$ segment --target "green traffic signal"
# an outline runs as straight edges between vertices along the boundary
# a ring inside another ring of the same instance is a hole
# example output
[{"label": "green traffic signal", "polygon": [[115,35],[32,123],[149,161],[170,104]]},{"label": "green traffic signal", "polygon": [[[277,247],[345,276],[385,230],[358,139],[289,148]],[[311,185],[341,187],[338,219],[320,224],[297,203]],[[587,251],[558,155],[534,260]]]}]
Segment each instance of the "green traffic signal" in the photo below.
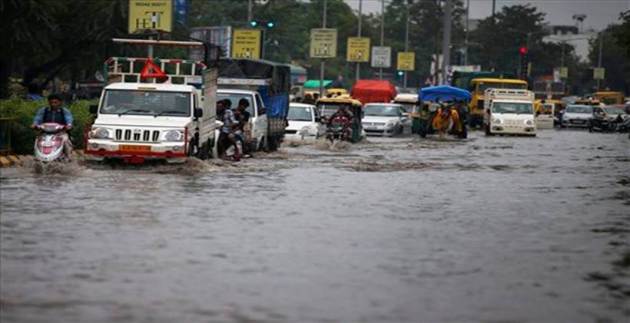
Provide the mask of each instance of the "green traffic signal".
[{"label": "green traffic signal", "polygon": [[273,21],[268,21],[266,25],[267,25],[267,28],[273,28],[275,26],[275,22]]},{"label": "green traffic signal", "polygon": [[253,28],[257,27],[258,23],[257,21],[253,20],[249,22],[250,26]]}]

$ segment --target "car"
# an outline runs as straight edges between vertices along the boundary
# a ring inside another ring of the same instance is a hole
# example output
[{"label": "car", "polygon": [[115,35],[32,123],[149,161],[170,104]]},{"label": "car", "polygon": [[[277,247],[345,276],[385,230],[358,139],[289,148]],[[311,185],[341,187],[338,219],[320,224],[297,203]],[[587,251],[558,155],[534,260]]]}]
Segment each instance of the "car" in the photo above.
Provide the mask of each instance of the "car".
[{"label": "car", "polygon": [[287,114],[288,125],[285,131],[285,138],[290,139],[316,139],[325,134],[326,129],[324,125],[319,122],[320,119],[316,107],[310,104],[291,102],[289,106],[288,116]]},{"label": "car", "polygon": [[603,117],[605,117],[608,121],[612,121],[616,120],[620,117],[624,120],[629,116],[625,111],[624,105],[610,105],[602,107],[594,107],[594,114],[599,114]]},{"label": "car", "polygon": [[593,106],[588,105],[574,104],[569,104],[564,111],[562,118],[562,127],[578,127],[587,128],[589,124],[589,120],[592,118],[593,112]]},{"label": "car", "polygon": [[392,136],[403,133],[407,129],[411,128],[411,119],[405,115],[406,111],[401,104],[391,103],[367,103],[363,108],[364,116],[362,120],[362,125],[367,135],[373,135]]}]

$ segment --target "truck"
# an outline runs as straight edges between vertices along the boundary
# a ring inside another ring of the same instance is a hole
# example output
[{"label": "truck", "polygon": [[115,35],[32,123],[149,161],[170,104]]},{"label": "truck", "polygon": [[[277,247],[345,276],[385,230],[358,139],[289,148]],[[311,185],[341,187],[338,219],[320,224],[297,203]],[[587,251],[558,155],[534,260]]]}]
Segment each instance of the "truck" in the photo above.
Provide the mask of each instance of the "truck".
[{"label": "truck", "polygon": [[514,89],[527,90],[528,86],[527,81],[517,79],[495,78],[487,78],[475,78],[470,81],[470,91],[473,95],[468,107],[468,123],[471,128],[482,126],[484,115],[484,101],[485,91],[490,88]]},{"label": "truck", "polygon": [[[117,159],[132,163],[142,163],[147,160],[161,160],[171,163],[181,163],[191,156],[206,159],[216,155],[216,145],[220,123],[216,122],[216,94],[218,71],[216,66],[209,66],[205,62],[177,59],[163,59],[147,57],[110,57],[104,64],[104,74],[107,85],[103,89],[98,104],[90,107],[90,112],[95,115],[95,119],[86,136],[85,155],[88,160],[101,161],[108,159]],[[117,39],[116,42],[147,45],[204,46],[201,42],[188,42],[128,39]]]},{"label": "truck", "polygon": [[245,140],[251,151],[262,150],[272,151],[278,148],[284,137],[285,129],[288,124],[287,117],[289,106],[290,76],[291,77],[289,65],[262,60],[238,59],[221,59],[218,63],[219,67],[218,88],[217,95],[219,100],[229,99],[232,107],[236,107],[241,99],[246,99],[249,104],[250,122],[251,134]]},{"label": "truck", "polygon": [[484,101],[484,114],[483,123],[486,135],[491,136],[491,135],[502,134],[536,136],[536,125],[534,115],[534,103],[535,97],[533,92],[525,89],[514,89],[490,88],[485,90]]}]

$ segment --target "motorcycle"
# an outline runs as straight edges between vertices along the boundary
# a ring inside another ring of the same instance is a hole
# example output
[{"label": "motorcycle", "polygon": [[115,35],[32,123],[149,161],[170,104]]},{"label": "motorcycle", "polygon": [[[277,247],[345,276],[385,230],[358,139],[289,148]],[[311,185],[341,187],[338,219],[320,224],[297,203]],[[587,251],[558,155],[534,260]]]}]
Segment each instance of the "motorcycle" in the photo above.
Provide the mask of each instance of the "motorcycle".
[{"label": "motorcycle", "polygon": [[63,134],[68,129],[64,125],[56,123],[44,123],[36,127],[42,132],[36,138],[34,147],[35,159],[42,162],[51,162],[68,158],[64,148],[66,143]]},{"label": "motorcycle", "polygon": [[612,121],[605,118],[600,118],[594,117],[590,119],[589,120],[588,128],[589,132],[615,132],[617,129],[617,124],[613,119]]},{"label": "motorcycle", "polygon": [[349,141],[351,137],[351,125],[350,118],[342,115],[338,115],[333,117],[328,124],[326,131],[326,138],[332,142],[335,140]]},{"label": "motorcycle", "polygon": [[630,132],[630,117],[627,117],[621,121],[617,123],[616,131],[620,132],[621,133],[626,133]]}]

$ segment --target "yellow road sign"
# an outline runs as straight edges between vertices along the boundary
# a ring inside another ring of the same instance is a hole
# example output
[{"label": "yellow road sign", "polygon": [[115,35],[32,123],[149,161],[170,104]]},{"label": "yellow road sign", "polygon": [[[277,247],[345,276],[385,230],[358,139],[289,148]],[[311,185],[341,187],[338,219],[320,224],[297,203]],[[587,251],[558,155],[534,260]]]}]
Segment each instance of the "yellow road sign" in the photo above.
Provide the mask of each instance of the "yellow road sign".
[{"label": "yellow road sign", "polygon": [[409,71],[413,71],[415,68],[415,53],[413,52],[398,52],[397,59],[397,69],[400,70]]},{"label": "yellow road sign", "polygon": [[370,62],[370,38],[364,37],[349,37],[347,43],[347,55],[346,60],[349,62]]},{"label": "yellow road sign", "polygon": [[597,68],[593,68],[593,79],[598,80],[603,80],[605,77],[605,68],[599,68],[595,67]]},{"label": "yellow road sign", "polygon": [[331,58],[336,57],[337,47],[337,29],[321,28],[316,29],[311,29],[310,40],[310,58]]},{"label": "yellow road sign", "polygon": [[173,9],[172,0],[129,0],[129,11],[128,30],[130,34],[137,30],[148,29],[160,30],[169,32],[172,31]]},{"label": "yellow road sign", "polygon": [[564,79],[568,78],[568,68],[566,67],[560,67],[559,72],[559,76]]},{"label": "yellow road sign", "polygon": [[235,29],[233,33],[232,42],[232,58],[261,59],[261,38],[262,40],[261,30],[255,29]]}]

